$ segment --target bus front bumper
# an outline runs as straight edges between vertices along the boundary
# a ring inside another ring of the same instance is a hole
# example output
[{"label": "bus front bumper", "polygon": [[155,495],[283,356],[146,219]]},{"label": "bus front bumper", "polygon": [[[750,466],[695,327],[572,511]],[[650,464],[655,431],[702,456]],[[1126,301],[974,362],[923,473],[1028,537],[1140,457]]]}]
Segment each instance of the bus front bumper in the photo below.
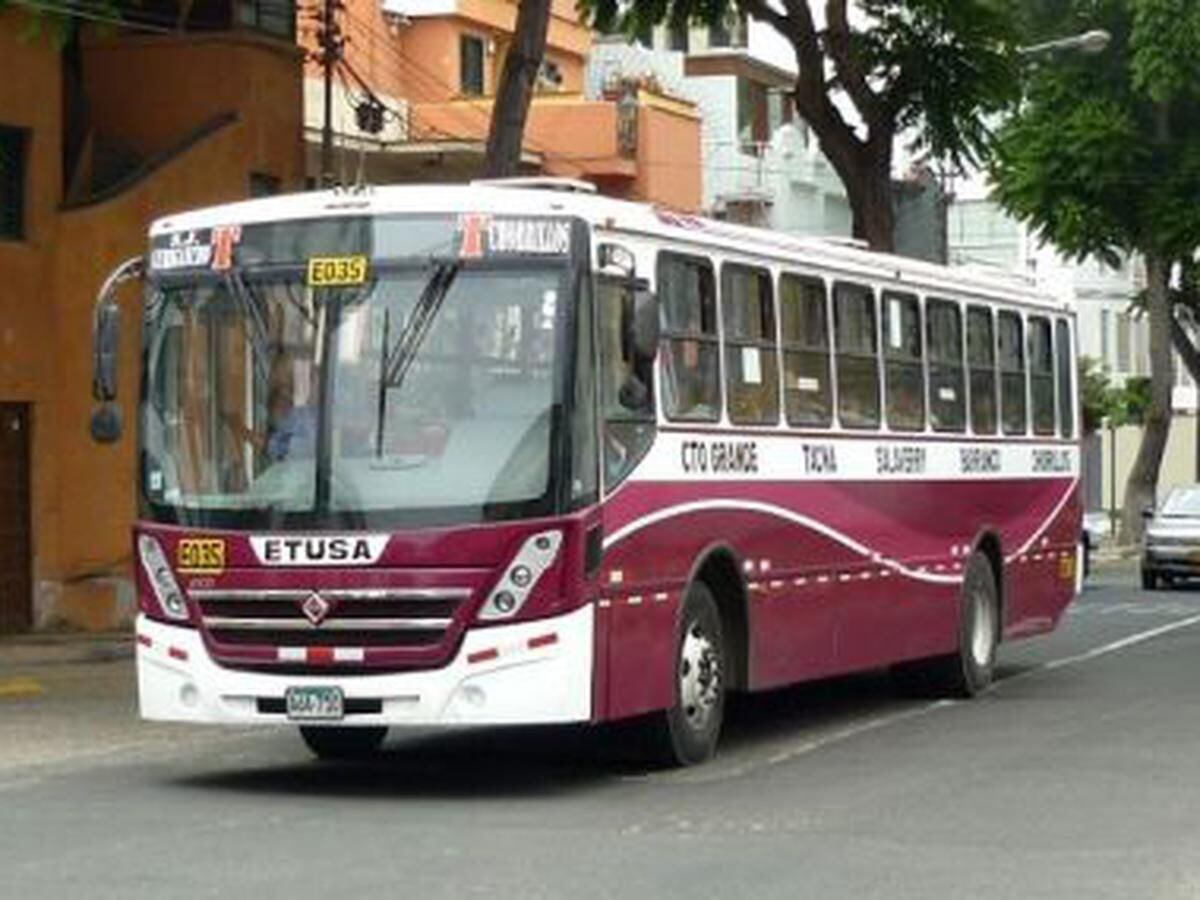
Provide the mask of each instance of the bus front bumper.
[{"label": "bus front bumper", "polygon": [[141,716],[147,720],[237,724],[277,724],[289,721],[282,706],[289,687],[340,687],[346,702],[347,716],[330,724],[349,726],[392,725],[482,725],[587,722],[592,715],[594,609],[590,604],[565,615],[549,619],[468,630],[456,658],[435,670],[347,676],[340,674],[322,675],[318,668],[299,676],[223,668],[210,659],[198,630],[168,625],[140,616],[137,623],[137,668]]}]

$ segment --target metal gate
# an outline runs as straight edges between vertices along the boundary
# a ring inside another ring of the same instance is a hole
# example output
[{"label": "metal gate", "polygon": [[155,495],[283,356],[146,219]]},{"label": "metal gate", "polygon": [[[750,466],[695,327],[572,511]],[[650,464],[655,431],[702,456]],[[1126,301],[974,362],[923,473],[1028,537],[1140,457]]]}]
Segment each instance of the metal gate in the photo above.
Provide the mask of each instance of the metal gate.
[{"label": "metal gate", "polygon": [[28,404],[0,403],[0,633],[26,631],[32,626],[32,616],[30,513],[30,453]]}]

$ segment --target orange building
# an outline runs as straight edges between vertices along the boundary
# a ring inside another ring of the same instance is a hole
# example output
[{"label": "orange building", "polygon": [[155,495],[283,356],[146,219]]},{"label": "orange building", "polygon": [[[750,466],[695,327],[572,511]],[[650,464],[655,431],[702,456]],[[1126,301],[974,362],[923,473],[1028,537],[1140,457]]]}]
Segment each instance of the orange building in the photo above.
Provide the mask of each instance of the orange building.
[{"label": "orange building", "polygon": [[[334,168],[340,180],[353,180],[360,175],[379,182],[462,180],[477,176],[482,168],[492,104],[515,25],[516,0],[382,0],[346,0],[338,22],[346,42],[334,87],[333,121],[338,147]],[[700,120],[693,104],[663,95],[650,84],[626,83],[598,98],[585,95],[585,74],[592,43],[591,31],[580,21],[572,0],[554,0],[545,57],[525,131],[523,165],[526,173],[586,178],[614,196],[650,201],[689,211],[701,206]],[[319,171],[319,146],[323,112],[321,69],[314,59],[319,23],[302,18],[298,37],[311,54],[305,88],[310,174]],[[354,111],[372,93],[388,107],[383,131],[375,136],[358,129]]]},{"label": "orange building", "polygon": [[126,411],[126,438],[113,446],[95,446],[87,433],[91,402],[91,319],[93,299],[105,275],[122,260],[144,252],[149,221],[167,213],[303,184],[301,55],[295,44],[291,17],[247,18],[258,6],[239,2],[236,26],[233,2],[182,5],[184,19],[172,19],[170,4],[146,0],[119,31],[89,32],[61,49],[51,41],[24,38],[28,13],[14,5],[0,11],[0,632],[64,624],[111,628],[131,615],[130,527],[134,514],[134,411],[138,388],[139,319],[136,303],[128,303],[119,384]]}]

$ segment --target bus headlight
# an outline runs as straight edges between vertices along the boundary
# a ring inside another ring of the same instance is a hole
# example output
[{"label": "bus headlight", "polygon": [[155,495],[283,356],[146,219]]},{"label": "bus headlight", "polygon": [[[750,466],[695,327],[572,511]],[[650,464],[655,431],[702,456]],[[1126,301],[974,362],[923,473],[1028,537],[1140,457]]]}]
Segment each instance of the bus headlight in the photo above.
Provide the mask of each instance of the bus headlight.
[{"label": "bus headlight", "polygon": [[138,537],[138,555],[143,571],[153,590],[160,609],[170,618],[182,621],[189,619],[188,608],[181,591],[175,579],[159,542],[151,535],[143,534]]},{"label": "bus headlight", "polygon": [[509,618],[517,614],[532,592],[545,571],[554,563],[562,543],[562,533],[558,531],[545,531],[528,537],[496,583],[478,615],[480,620],[496,620]]}]

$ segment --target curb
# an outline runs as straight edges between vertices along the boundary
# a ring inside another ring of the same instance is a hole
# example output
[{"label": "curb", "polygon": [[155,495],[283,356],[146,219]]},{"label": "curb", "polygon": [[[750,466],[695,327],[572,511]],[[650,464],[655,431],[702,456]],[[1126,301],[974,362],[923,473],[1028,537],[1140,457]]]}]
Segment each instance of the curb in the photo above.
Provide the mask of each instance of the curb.
[{"label": "curb", "polygon": [[100,634],[72,633],[22,635],[0,639],[0,669],[46,666],[113,662],[132,658],[134,654],[134,642],[132,633],[121,632]]}]

